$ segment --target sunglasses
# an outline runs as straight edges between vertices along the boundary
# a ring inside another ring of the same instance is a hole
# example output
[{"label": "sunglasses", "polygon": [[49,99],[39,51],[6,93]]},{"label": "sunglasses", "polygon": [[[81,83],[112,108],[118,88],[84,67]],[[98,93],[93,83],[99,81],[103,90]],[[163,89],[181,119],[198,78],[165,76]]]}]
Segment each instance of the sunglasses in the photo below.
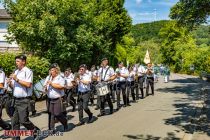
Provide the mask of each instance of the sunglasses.
[{"label": "sunglasses", "polygon": [[83,71],[85,69],[78,69]]}]

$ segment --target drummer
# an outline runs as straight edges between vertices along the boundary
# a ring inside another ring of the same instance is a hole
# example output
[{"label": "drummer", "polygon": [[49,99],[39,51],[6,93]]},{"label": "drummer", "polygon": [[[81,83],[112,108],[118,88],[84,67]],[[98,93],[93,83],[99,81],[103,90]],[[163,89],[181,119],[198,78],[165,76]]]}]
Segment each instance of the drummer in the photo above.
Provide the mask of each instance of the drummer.
[{"label": "drummer", "polygon": [[[110,86],[109,85],[111,81],[113,81],[115,79],[115,75],[114,70],[112,67],[108,66],[108,60],[107,58],[103,58],[102,61],[102,66],[98,71],[98,82],[106,82],[110,88]],[[110,93],[107,94],[103,96],[100,96],[100,100],[101,104],[100,109],[100,115],[99,113],[98,117],[106,115],[105,114],[105,103],[107,100],[110,110],[109,114],[112,114],[113,112],[113,105],[110,97]]]}]

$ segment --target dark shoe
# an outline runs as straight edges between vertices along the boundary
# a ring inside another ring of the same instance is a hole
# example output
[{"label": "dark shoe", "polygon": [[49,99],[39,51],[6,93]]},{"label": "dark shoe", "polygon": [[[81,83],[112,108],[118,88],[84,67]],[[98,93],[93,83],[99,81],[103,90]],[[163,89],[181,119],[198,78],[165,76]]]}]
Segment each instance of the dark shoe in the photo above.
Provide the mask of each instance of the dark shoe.
[{"label": "dark shoe", "polygon": [[73,107],[72,110],[73,113],[75,111],[75,107]]},{"label": "dark shoe", "polygon": [[68,125],[66,125],[68,124],[64,125],[64,132],[67,132],[68,130]]},{"label": "dark shoe", "polygon": [[123,107],[126,107],[126,105],[123,105]]},{"label": "dark shoe", "polygon": [[132,106],[129,104],[127,104],[127,106]]},{"label": "dark shoe", "polygon": [[91,122],[93,117],[93,113],[91,113],[89,117],[88,122],[89,124]]},{"label": "dark shoe", "polygon": [[97,110],[101,108],[97,107],[94,109]]},{"label": "dark shoe", "polygon": [[116,111],[119,111],[120,109],[120,107],[118,107],[117,106]]},{"label": "dark shoe", "polygon": [[101,113],[96,116],[99,117],[106,115],[103,113]]},{"label": "dark shoe", "polygon": [[80,122],[76,124],[76,126],[80,126],[86,124],[84,122]]}]

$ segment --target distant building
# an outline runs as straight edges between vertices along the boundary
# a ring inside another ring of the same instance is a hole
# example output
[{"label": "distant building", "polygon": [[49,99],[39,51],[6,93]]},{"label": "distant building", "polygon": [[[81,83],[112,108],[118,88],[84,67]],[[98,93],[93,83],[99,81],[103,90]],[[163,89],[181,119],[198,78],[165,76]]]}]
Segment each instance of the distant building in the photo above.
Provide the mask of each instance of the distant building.
[{"label": "distant building", "polygon": [[0,52],[13,51],[18,51],[19,49],[18,45],[14,42],[11,44],[9,44],[6,40],[5,35],[9,34],[8,33],[7,28],[10,21],[11,23],[11,19],[12,20],[10,15],[9,15],[5,9],[0,9]]}]

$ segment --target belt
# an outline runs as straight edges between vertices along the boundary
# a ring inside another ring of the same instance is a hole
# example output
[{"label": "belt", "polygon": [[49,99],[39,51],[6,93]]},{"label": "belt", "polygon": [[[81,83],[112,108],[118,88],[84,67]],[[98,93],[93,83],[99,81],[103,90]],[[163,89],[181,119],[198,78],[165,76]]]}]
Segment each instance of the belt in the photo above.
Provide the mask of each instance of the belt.
[{"label": "belt", "polygon": [[88,94],[90,92],[88,91],[84,92],[77,92],[80,94],[85,95],[83,94]]},{"label": "belt", "polygon": [[49,101],[55,101],[61,98],[49,98]]},{"label": "belt", "polygon": [[26,99],[30,99],[29,95],[28,97],[15,97],[15,100],[21,100]]}]

